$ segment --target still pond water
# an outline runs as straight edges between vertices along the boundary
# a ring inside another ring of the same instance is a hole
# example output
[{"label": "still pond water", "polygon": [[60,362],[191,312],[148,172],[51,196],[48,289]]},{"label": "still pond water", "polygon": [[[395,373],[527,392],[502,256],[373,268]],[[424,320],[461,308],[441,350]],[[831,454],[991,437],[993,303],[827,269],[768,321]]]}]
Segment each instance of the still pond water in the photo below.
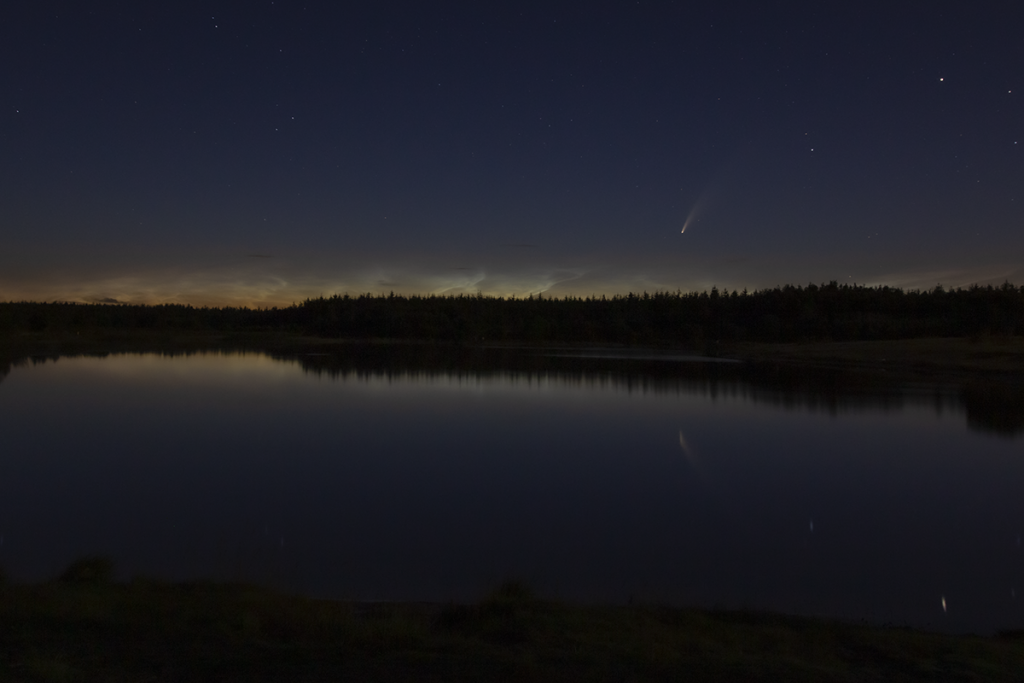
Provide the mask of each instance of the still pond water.
[{"label": "still pond water", "polygon": [[668,358],[572,358],[570,353],[448,361],[401,350],[391,354],[303,354],[278,358],[259,353],[148,354],[75,357],[15,363],[0,382],[0,567],[19,581],[48,579],[82,554],[111,556],[120,575],[254,580],[305,594],[361,600],[472,600],[508,577],[525,580],[542,596],[584,601],[649,602],[774,610],[957,631],[990,632],[1024,626],[1024,433],[974,411],[959,384],[858,382],[831,374],[813,377]]}]

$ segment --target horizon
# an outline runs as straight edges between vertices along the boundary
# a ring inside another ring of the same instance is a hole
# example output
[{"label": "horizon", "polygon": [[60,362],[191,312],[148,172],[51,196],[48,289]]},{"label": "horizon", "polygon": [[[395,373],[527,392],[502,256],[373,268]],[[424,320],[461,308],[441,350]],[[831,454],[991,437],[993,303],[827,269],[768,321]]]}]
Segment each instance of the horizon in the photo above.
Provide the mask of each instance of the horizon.
[{"label": "horizon", "polygon": [[518,295],[485,294],[481,292],[431,293],[357,292],[338,292],[307,297],[284,305],[198,304],[186,301],[174,301],[151,303],[113,300],[78,301],[57,299],[51,300],[0,300],[0,305],[73,305],[96,306],[180,306],[201,309],[224,309],[231,308],[255,310],[265,310],[295,308],[310,302],[338,299],[382,299],[397,298],[407,300],[442,298],[481,298],[500,301],[527,301],[535,298],[556,301],[612,301],[633,298],[642,299],[658,297],[684,298],[714,296],[756,296],[789,289],[800,291],[817,291],[835,286],[839,289],[868,290],[889,290],[904,295],[967,292],[975,290],[996,291],[1007,288],[1024,290],[1024,285],[1019,286],[1007,280],[999,283],[973,283],[963,286],[946,286],[941,283],[929,288],[904,288],[884,284],[844,283],[833,280],[828,282],[799,284],[790,283],[755,289],[731,289],[714,285],[707,289],[639,291],[580,295],[569,293],[560,295],[541,292]]}]

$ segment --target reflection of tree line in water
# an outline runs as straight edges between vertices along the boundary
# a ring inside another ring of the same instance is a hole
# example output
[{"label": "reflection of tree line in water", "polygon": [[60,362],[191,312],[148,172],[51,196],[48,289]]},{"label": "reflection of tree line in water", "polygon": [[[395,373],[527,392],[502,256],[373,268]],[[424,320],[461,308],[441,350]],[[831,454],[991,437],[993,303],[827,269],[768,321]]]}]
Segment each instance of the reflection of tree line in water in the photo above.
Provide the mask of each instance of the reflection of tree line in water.
[{"label": "reflection of tree line in water", "polygon": [[[821,411],[832,414],[860,410],[896,411],[912,405],[932,407],[936,412],[964,410],[970,429],[1008,436],[1024,434],[1024,387],[1019,382],[994,379],[898,381],[883,374],[836,368],[805,367],[791,364],[682,362],[663,360],[552,355],[544,350],[447,346],[423,344],[349,344],[320,353],[267,352],[274,360],[297,363],[305,372],[338,380],[454,380],[533,384],[553,383],[589,388],[606,388],[642,393],[694,393],[711,398],[744,399],[787,409]],[[77,355],[71,354],[0,359],[0,382],[13,365],[37,364]],[[219,349],[157,352],[170,358],[206,353],[236,354],[243,349]],[[107,357],[108,353],[80,355]]]},{"label": "reflection of tree line in water", "polygon": [[948,290],[906,291],[897,288],[831,284],[824,285],[788,286],[748,293],[714,289],[699,293],[666,293],[584,298],[505,298],[481,296],[339,296],[311,299],[283,309],[199,308],[182,305],[128,305],[16,303],[0,304],[0,332],[105,329],[125,330],[238,331],[273,330],[352,339],[410,339],[472,342],[525,341],[687,345],[702,349],[717,342],[780,342],[825,340],[842,341],[985,335],[1024,334],[1024,287],[1009,285]]},{"label": "reflection of tree line in water", "polygon": [[248,347],[244,348],[192,348],[177,350],[148,349],[143,346],[137,346],[123,351],[109,352],[76,352],[26,353],[22,351],[6,352],[0,347],[0,384],[13,368],[40,365],[50,362],[56,363],[63,358],[75,358],[79,357],[98,358],[105,358],[118,355],[135,354],[158,355],[170,358],[184,357],[214,353],[225,355],[235,355],[239,353],[259,353]]},{"label": "reflection of tree line in water", "polygon": [[643,393],[695,393],[712,398],[740,398],[790,409],[823,411],[834,414],[855,410],[899,410],[909,405],[926,405],[938,412],[965,410],[969,428],[1009,436],[1024,433],[1024,386],[1014,382],[992,379],[963,382],[931,380],[908,383],[881,374],[832,368],[816,368],[787,364],[677,362],[662,360],[551,355],[544,352],[510,349],[465,348],[454,352],[452,348],[423,345],[353,345],[340,354],[272,354],[276,359],[297,361],[306,372],[338,379],[412,379],[416,377],[533,383],[551,382],[588,387],[605,387]]}]

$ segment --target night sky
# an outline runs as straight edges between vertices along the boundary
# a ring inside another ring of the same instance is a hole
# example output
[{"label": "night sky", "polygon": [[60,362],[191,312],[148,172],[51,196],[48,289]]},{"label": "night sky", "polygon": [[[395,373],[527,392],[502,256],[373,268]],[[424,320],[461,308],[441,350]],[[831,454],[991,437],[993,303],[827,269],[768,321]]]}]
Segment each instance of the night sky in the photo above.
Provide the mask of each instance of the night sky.
[{"label": "night sky", "polygon": [[375,292],[562,296],[718,288],[748,289],[832,281],[917,288],[1024,280],[1024,3],[766,3],[606,2],[569,3],[259,2],[98,3],[60,2],[5,3],[0,23],[0,300],[179,302],[200,305],[287,305],[319,294]]}]

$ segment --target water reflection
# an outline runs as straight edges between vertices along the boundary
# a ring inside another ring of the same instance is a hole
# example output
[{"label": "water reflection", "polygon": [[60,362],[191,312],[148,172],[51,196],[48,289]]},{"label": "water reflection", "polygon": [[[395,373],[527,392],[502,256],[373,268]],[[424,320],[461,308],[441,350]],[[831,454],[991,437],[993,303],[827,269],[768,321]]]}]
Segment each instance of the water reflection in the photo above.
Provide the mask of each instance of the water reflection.
[{"label": "water reflection", "polygon": [[279,354],[274,357],[299,363],[306,372],[338,379],[377,377],[393,379],[438,376],[463,379],[529,383],[551,381],[580,388],[621,389],[628,392],[689,393],[716,399],[742,399],[793,410],[823,411],[831,415],[862,410],[898,411],[910,406],[929,406],[939,415],[947,411],[966,414],[968,428],[1010,437],[1024,434],[1024,386],[1018,378],[962,379],[954,377],[907,380],[882,373],[802,367],[789,364],[745,364],[669,354],[588,352],[571,354],[507,349],[461,349],[454,353],[447,347],[362,345],[349,347],[344,354],[319,353],[296,355]]},{"label": "water reflection", "polygon": [[967,415],[967,424],[972,429],[1007,436],[1013,436],[1024,434],[1024,383],[1010,380],[981,382],[973,381],[964,383],[960,390],[959,395]]},{"label": "water reflection", "polygon": [[525,578],[543,594],[579,600],[652,600],[821,614],[955,630],[1020,629],[1024,619],[1014,588],[1024,580],[1024,504],[1017,490],[1024,475],[1013,390],[955,381],[905,382],[831,370],[804,372],[785,367],[554,356],[497,349],[448,351],[412,346],[346,348],[342,354],[265,354],[123,355],[25,359],[8,366],[0,393],[0,561],[15,577],[45,578],[85,552],[110,554],[124,573],[256,579],[311,593],[361,599],[470,599],[509,576]]},{"label": "water reflection", "polygon": [[[352,344],[341,351],[255,354],[300,365],[307,373],[341,380],[379,378],[396,381],[442,377],[466,382],[477,381],[536,384],[553,382],[582,389],[620,389],[628,392],[689,393],[716,399],[738,399],[796,410],[823,411],[831,415],[860,410],[898,411],[910,406],[929,406],[939,415],[949,411],[965,415],[969,429],[1010,437],[1024,434],[1024,384],[1019,377],[932,377],[909,380],[880,372],[804,367],[791,364],[747,363],[666,353],[609,351],[563,352],[415,345]],[[0,359],[0,383],[12,367],[57,362],[61,354]],[[169,358],[221,353],[228,356],[254,352],[229,350],[161,352],[154,355]],[[86,357],[105,358],[111,353],[85,354]]]}]

